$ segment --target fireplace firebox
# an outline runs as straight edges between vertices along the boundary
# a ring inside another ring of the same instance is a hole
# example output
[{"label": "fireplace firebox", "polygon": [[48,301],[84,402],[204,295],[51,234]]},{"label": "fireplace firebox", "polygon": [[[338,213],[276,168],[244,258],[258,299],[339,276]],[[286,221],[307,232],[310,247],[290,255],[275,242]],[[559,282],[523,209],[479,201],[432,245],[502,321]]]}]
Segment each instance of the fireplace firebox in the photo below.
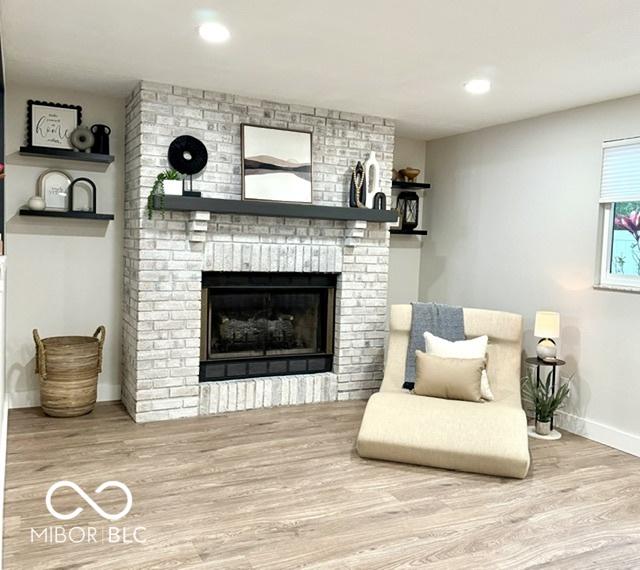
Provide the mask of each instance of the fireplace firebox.
[{"label": "fireplace firebox", "polygon": [[212,381],[267,376],[324,372],[332,370],[333,358],[336,274],[306,273],[205,272],[202,281],[202,319],[200,381]]}]

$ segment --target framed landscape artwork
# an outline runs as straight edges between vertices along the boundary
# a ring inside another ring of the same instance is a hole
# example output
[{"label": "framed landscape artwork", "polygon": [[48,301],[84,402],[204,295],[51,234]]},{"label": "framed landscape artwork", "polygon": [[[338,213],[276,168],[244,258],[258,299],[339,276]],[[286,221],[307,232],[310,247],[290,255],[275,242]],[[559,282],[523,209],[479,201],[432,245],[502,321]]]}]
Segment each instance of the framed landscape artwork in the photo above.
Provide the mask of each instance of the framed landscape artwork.
[{"label": "framed landscape artwork", "polygon": [[242,197],[246,200],[255,200],[306,203],[312,203],[312,176],[312,134],[308,132],[242,124],[241,128],[242,148]]}]

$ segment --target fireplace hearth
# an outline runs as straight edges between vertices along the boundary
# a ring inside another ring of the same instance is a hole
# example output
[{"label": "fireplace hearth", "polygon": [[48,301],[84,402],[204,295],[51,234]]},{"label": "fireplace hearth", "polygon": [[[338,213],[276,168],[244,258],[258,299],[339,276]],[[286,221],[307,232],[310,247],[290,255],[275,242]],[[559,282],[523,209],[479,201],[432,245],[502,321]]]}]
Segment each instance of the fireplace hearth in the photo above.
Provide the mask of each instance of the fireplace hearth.
[{"label": "fireplace hearth", "polygon": [[335,305],[336,274],[313,273],[205,272],[202,281],[202,319],[200,381],[211,381],[268,376],[325,372],[332,370]]}]

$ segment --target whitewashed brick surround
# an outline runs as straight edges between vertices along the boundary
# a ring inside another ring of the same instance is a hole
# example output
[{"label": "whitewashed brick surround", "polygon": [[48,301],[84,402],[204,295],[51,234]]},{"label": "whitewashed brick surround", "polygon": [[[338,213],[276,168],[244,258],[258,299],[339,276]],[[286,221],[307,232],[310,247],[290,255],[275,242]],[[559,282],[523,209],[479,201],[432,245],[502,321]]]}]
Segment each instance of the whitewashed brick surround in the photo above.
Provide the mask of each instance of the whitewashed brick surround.
[{"label": "whitewashed brick surround", "polygon": [[200,414],[204,415],[269,407],[314,403],[337,400],[338,394],[338,386],[337,375],[332,373],[319,373],[321,374],[292,375],[218,382],[207,382],[201,384],[200,395]]},{"label": "whitewashed brick surround", "polygon": [[[389,235],[385,224],[209,214],[205,212],[167,212],[164,220],[158,212],[150,222],[145,213],[146,198],[158,172],[167,167],[167,147],[176,136],[188,133],[204,141],[210,156],[205,172],[194,181],[194,188],[207,197],[239,199],[241,194],[240,169],[240,123],[248,123],[313,131],[313,204],[347,206],[350,167],[374,150],[381,164],[382,188],[389,197],[394,141],[394,125],[386,119],[336,111],[256,100],[232,95],[147,82],[140,83],[127,102],[124,274],[123,401],[135,421],[152,421],[264,407],[366,397],[379,387],[382,375],[388,271]],[[332,373],[250,379],[199,384],[201,279],[203,271],[338,272],[334,369]]]}]

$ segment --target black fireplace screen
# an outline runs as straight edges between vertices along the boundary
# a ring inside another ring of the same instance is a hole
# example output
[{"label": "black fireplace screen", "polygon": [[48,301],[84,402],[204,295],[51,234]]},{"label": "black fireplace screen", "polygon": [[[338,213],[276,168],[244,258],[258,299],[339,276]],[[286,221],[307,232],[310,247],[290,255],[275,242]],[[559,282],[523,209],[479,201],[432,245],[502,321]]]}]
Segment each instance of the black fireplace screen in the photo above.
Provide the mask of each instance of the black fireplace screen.
[{"label": "black fireplace screen", "polygon": [[203,277],[203,314],[201,380],[217,380],[265,375],[294,374],[330,370],[332,365],[334,304],[336,276],[331,274],[245,273],[206,273]]},{"label": "black fireplace screen", "polygon": [[236,357],[324,352],[322,328],[323,322],[321,317],[326,301],[325,291],[300,292],[296,291],[275,291],[263,292],[250,290],[243,292],[225,292],[209,289],[210,330],[209,359]]}]

